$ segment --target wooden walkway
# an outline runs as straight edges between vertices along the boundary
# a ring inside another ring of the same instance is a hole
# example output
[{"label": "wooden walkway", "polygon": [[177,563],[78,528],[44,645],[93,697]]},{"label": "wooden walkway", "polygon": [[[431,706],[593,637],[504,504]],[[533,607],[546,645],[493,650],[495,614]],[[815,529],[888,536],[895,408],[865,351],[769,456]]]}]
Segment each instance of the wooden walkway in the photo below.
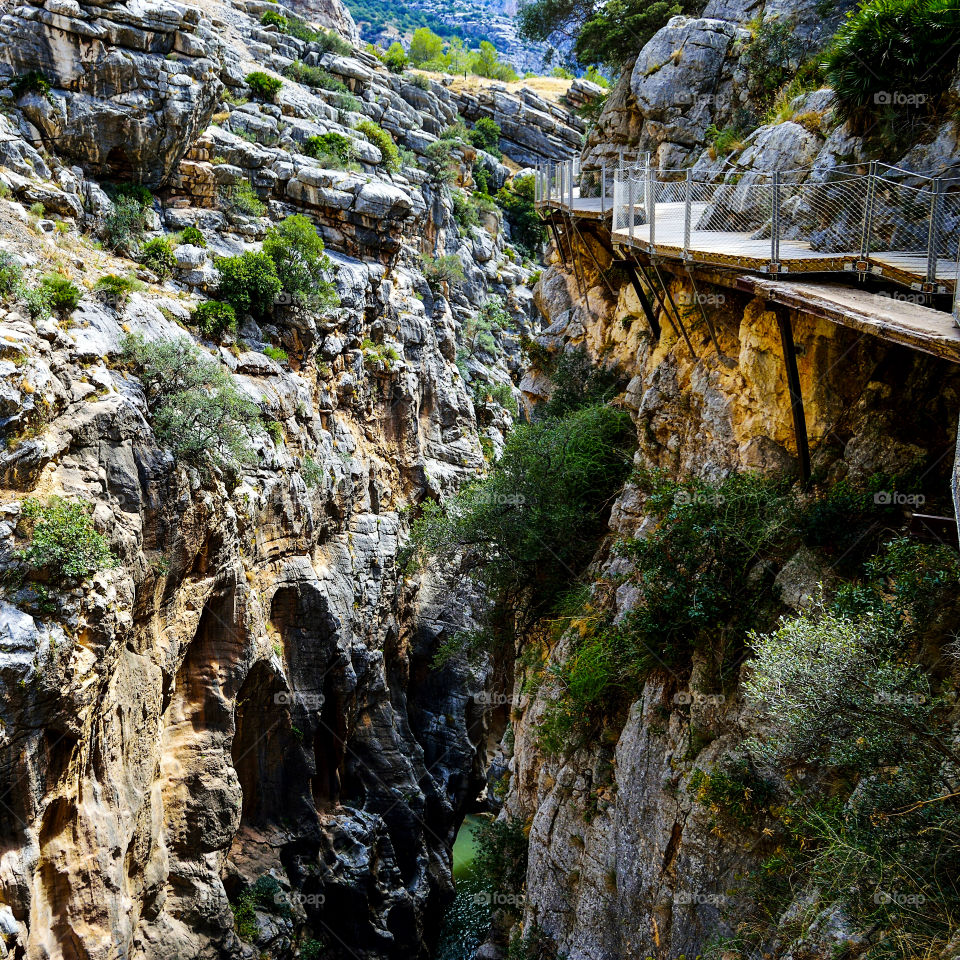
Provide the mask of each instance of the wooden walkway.
[{"label": "wooden walkway", "polygon": [[[566,219],[606,224],[612,248],[622,255],[647,261],[661,259],[724,272],[736,288],[755,293],[776,304],[822,318],[960,364],[960,331],[951,313],[920,304],[915,293],[883,295],[829,281],[829,273],[869,273],[915,291],[921,290],[929,267],[927,257],[894,251],[871,252],[865,264],[857,251],[825,253],[800,240],[782,239],[779,243],[779,271],[770,273],[770,238],[744,232],[698,229],[693,242],[685,236],[688,205],[695,223],[706,213],[708,203],[657,203],[653,242],[648,224],[636,224],[632,230],[612,230],[612,205],[608,198],[574,198],[573,203],[537,203],[542,215],[562,226]],[[939,291],[953,291],[958,265],[953,261],[941,258],[934,262]],[[814,274],[824,275],[819,280],[808,279]]]}]

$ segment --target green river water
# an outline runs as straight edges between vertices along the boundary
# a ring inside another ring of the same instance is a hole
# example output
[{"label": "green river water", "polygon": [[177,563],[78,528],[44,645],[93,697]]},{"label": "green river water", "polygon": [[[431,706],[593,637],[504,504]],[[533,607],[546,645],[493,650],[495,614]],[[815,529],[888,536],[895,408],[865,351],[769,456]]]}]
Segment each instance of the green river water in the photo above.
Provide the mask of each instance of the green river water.
[{"label": "green river water", "polygon": [[456,886],[456,897],[445,913],[435,960],[468,960],[484,940],[489,928],[491,909],[475,876],[474,859],[477,851],[476,834],[487,818],[481,815],[468,815],[458,832],[453,849],[453,875]]}]

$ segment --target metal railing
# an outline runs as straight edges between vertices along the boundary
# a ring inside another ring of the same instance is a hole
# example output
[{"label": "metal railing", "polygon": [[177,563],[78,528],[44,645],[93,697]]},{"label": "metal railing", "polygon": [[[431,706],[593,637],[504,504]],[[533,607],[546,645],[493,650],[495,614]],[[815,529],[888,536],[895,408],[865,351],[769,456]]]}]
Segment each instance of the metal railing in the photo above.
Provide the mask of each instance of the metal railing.
[{"label": "metal railing", "polygon": [[539,166],[536,177],[536,200],[539,205],[588,216],[610,216],[613,241],[685,260],[732,264],[771,274],[810,271],[850,270],[884,275],[926,293],[956,291],[960,270],[960,179],[933,177],[879,163],[838,167],[815,175],[810,167],[769,172],[743,171],[729,165],[718,173],[701,175],[692,170],[657,170],[648,154],[627,162],[622,156],[615,165],[582,166],[579,159]]}]

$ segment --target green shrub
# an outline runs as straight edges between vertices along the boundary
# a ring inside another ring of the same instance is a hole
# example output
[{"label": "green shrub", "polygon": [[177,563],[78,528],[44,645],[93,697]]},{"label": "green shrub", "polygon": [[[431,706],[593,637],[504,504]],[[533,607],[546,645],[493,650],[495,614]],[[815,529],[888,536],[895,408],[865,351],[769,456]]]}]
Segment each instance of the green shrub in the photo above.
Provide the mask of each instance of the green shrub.
[{"label": "green shrub", "polygon": [[273,10],[264,12],[260,19],[261,26],[273,26],[277,27],[280,32],[286,32],[288,25],[288,21],[286,17]]},{"label": "green shrub", "polygon": [[960,808],[955,793],[945,787],[959,760],[952,726],[953,698],[935,690],[939,672],[924,665],[930,643],[957,630],[956,598],[960,564],[954,550],[902,540],[888,545],[868,567],[855,610],[821,604],[783,621],[771,632],[751,635],[755,657],[745,685],[748,701],[771,735],[750,745],[772,773],[812,767],[830,775],[828,796],[818,783],[787,776],[781,804],[789,813],[776,828],[786,850],[765,864],[757,884],[784,887],[784,903],[801,890],[815,889],[822,903],[838,903],[858,926],[870,925],[892,948],[883,954],[869,952],[867,956],[919,956],[949,939],[956,927],[960,897],[960,847],[953,841],[960,830]]},{"label": "green shrub", "polygon": [[67,278],[60,274],[52,273],[44,276],[41,281],[41,287],[48,295],[48,300],[51,310],[61,314],[70,314],[78,307],[83,294],[81,290]]},{"label": "green shrub", "polygon": [[460,286],[465,280],[465,276],[462,262],[455,253],[434,258],[427,255],[423,255],[423,273],[432,290],[439,291],[445,284],[452,288]]},{"label": "green shrub", "polygon": [[863,132],[871,120],[884,116],[892,126],[914,116],[924,116],[932,110],[950,81],[949,70],[932,69],[927,65],[955,63],[960,52],[960,10],[954,0],[867,0],[846,21],[834,39],[824,58],[827,79],[835,92],[838,116],[854,123],[857,130]]},{"label": "green shrub", "polygon": [[228,333],[234,333],[237,326],[236,314],[234,308],[228,303],[210,300],[200,303],[193,311],[191,317],[192,321],[203,335],[218,343]]},{"label": "green shrub", "polygon": [[792,77],[796,70],[796,65],[803,51],[803,44],[797,36],[794,26],[789,20],[775,17],[766,18],[762,15],[750,25],[750,37],[743,42],[741,49],[741,63],[747,75],[747,89],[756,104],[765,110],[771,104],[777,93]]},{"label": "green shrub", "polygon": [[496,202],[503,209],[505,217],[511,229],[511,238],[522,251],[535,260],[546,239],[546,227],[538,215],[534,205],[534,177],[529,175],[524,177],[517,177],[497,193]]},{"label": "green shrub", "polygon": [[476,833],[476,851],[474,866],[477,885],[488,893],[501,895],[506,907],[506,912],[517,918],[522,912],[523,893],[526,883],[529,841],[525,824],[520,819],[504,820],[488,820]]},{"label": "green shrub", "polygon": [[25,308],[31,320],[36,321],[49,318],[51,314],[51,291],[41,284],[31,287],[21,281],[16,290],[17,302]]},{"label": "green shrub", "polygon": [[176,267],[177,262],[173,250],[173,245],[167,237],[157,237],[146,242],[140,249],[140,262],[162,279],[170,275]]},{"label": "green shrub", "polygon": [[398,149],[391,135],[377,124],[367,118],[357,123],[355,129],[367,137],[380,151],[382,155],[382,162],[387,171],[393,173],[399,171],[400,167]]},{"label": "green shrub", "polygon": [[179,244],[188,244],[203,248],[207,248],[207,242],[203,233],[195,226],[192,225],[185,228],[179,233],[178,240]]},{"label": "green shrub", "polygon": [[11,253],[7,251],[0,251],[0,298],[5,298],[15,293],[23,278],[23,269],[18,259]]},{"label": "green shrub", "polygon": [[126,182],[115,183],[105,184],[105,190],[112,201],[116,202],[119,198],[123,198],[135,201],[144,211],[154,204],[154,197],[150,190],[141,184]]},{"label": "green shrub", "polygon": [[479,225],[480,219],[477,207],[461,190],[455,190],[451,193],[454,219],[462,230],[468,230],[472,227]]},{"label": "green shrub", "polygon": [[628,414],[600,406],[577,411],[566,419],[519,425],[506,441],[502,457],[484,480],[468,486],[441,506],[430,503],[414,526],[413,542],[418,559],[432,556],[453,565],[455,557],[462,572],[479,578],[499,604],[506,604],[518,623],[531,621],[552,600],[573,572],[580,571],[592,555],[594,539],[603,529],[609,500],[628,474],[634,433]]},{"label": "green shrub", "polygon": [[259,932],[256,918],[255,905],[249,895],[243,895],[230,905],[234,918],[234,930],[239,939],[251,942],[255,940]]},{"label": "green shrub", "polygon": [[300,946],[300,956],[301,960],[323,960],[327,949],[323,942],[312,938],[303,941]]},{"label": "green shrub", "polygon": [[27,528],[28,546],[19,553],[20,559],[35,569],[47,571],[55,579],[85,580],[97,571],[117,566],[117,560],[111,552],[106,538],[95,530],[90,515],[92,511],[86,504],[53,496],[45,505],[33,497],[24,501],[21,516]]},{"label": "green shrub", "polygon": [[287,352],[279,347],[268,346],[264,348],[264,354],[278,363],[286,364],[289,359]]},{"label": "green shrub", "polygon": [[338,133],[333,132],[311,137],[306,140],[303,146],[303,153],[316,159],[332,158],[337,164],[345,166],[353,159],[353,141],[348,137]]},{"label": "green shrub", "polygon": [[469,133],[469,141],[476,147],[498,157],[502,156],[499,146],[501,128],[492,118],[482,117],[476,121],[473,129]]},{"label": "green shrub", "polygon": [[718,128],[714,125],[710,125],[707,129],[706,134],[707,139],[710,144],[710,154],[712,159],[742,152],[745,146],[744,142],[746,135],[740,128],[734,126],[722,128]]},{"label": "green shrub", "polygon": [[334,284],[329,279],[333,264],[324,252],[324,245],[313,223],[305,216],[298,214],[289,216],[267,231],[262,247],[263,251],[272,261],[282,289],[315,309],[328,308],[338,305],[339,301]]},{"label": "green shrub", "polygon": [[402,73],[407,67],[409,62],[406,52],[403,47],[399,42],[395,41],[390,46],[382,58],[383,62],[390,72],[397,74]]},{"label": "green shrub", "polygon": [[250,314],[262,318],[271,314],[282,287],[274,261],[268,253],[248,251],[239,256],[215,258],[214,264],[220,275],[218,286],[218,296],[232,307],[237,315]]},{"label": "green shrub", "polygon": [[16,100],[30,93],[36,92],[48,98],[51,94],[52,86],[50,80],[41,71],[31,70],[14,78],[11,82],[10,87]]},{"label": "green shrub", "polygon": [[288,78],[307,86],[317,89],[322,89],[337,93],[345,94],[349,92],[348,88],[340,79],[321,67],[310,66],[298,60],[286,68],[284,72]]},{"label": "green shrub", "polygon": [[426,163],[425,169],[434,181],[438,183],[449,183],[456,179],[460,166],[460,160],[454,156],[453,151],[455,145],[453,141],[442,139],[428,145],[424,152]]},{"label": "green shrub", "polygon": [[127,335],[121,344],[122,360],[136,371],[143,384],[154,430],[159,443],[169,448],[178,460],[200,466],[209,463],[221,468],[234,470],[252,456],[249,441],[250,432],[261,428],[259,406],[237,390],[229,374],[217,363],[206,356],[187,338],[148,343],[141,335]]},{"label": "green shrub", "polygon": [[143,204],[131,197],[121,195],[115,198],[112,209],[103,219],[102,232],[106,245],[114,252],[129,253],[135,250],[146,227]]},{"label": "green shrub", "polygon": [[548,371],[552,386],[549,399],[543,406],[543,414],[549,417],[561,417],[581,407],[607,402],[613,399],[624,385],[621,375],[614,369],[609,369],[593,363],[586,350],[582,346],[564,351],[551,366]]},{"label": "green shrub", "polygon": [[118,310],[124,306],[131,292],[144,289],[145,285],[140,281],[132,277],[109,274],[99,279],[95,284],[94,292],[101,301],[109,304]]},{"label": "green shrub", "polygon": [[383,344],[379,344],[367,338],[361,344],[365,363],[369,366],[375,366],[382,365],[388,372],[399,361],[400,355],[394,347]]},{"label": "green shrub", "polygon": [[270,75],[262,71],[254,71],[246,75],[245,81],[249,88],[253,97],[264,102],[273,102],[282,85],[282,79]]},{"label": "green shrub", "polygon": [[238,182],[231,187],[223,191],[221,195],[228,209],[233,212],[252,217],[261,217],[265,215],[267,209],[266,205],[258,196],[249,181],[244,180]]}]

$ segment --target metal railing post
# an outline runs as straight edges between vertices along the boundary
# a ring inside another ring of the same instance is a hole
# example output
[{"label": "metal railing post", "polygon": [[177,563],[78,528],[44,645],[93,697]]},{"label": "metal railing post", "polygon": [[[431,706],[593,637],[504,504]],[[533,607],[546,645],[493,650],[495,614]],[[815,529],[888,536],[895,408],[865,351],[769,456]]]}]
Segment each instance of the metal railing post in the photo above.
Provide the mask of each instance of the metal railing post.
[{"label": "metal railing post", "polygon": [[683,249],[684,259],[689,259],[691,232],[692,204],[692,169],[688,168],[686,172],[685,197],[685,207],[684,230]]},{"label": "metal railing post", "polygon": [[936,178],[933,182],[933,192],[931,200],[930,219],[928,234],[927,255],[927,284],[936,285],[938,258],[937,252],[939,239],[941,212],[941,201],[943,185],[941,178]]},{"label": "metal railing post", "polygon": [[646,212],[647,216],[649,241],[651,248],[655,245],[655,187],[654,172],[652,164],[648,162],[646,173],[646,191],[647,195],[646,204]]},{"label": "metal railing post", "polygon": [[601,165],[601,188],[600,192],[601,202],[601,215],[605,217],[606,207],[605,203],[606,199],[606,184],[607,180],[606,163],[604,160]]},{"label": "metal railing post", "polygon": [[865,202],[861,241],[860,256],[861,261],[865,261],[869,258],[875,199],[877,174],[877,161],[870,161],[867,177],[867,194]]},{"label": "metal railing post", "polygon": [[771,230],[771,272],[779,272],[780,212],[780,171],[773,171],[773,188]]},{"label": "metal railing post", "polygon": [[635,185],[632,175],[628,180],[628,197],[627,201],[628,227],[629,238],[632,244],[634,236],[634,197]]},{"label": "metal railing post", "polygon": [[568,180],[569,206],[572,213],[574,205],[574,184],[576,173],[575,160],[571,158]]}]

